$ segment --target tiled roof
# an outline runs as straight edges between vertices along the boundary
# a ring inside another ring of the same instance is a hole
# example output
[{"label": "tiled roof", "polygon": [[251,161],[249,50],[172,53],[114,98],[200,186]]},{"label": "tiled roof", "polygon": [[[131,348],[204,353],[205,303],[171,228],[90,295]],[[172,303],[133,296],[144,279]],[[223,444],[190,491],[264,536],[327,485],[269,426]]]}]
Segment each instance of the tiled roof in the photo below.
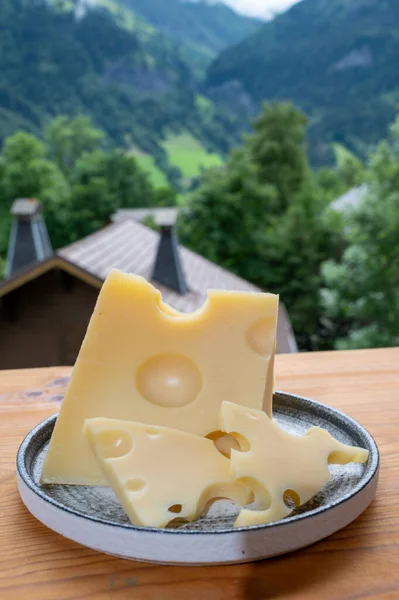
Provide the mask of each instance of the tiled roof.
[{"label": "tiled roof", "polygon": [[[150,281],[159,240],[159,233],[133,220],[128,220],[113,224],[81,240],[58,251],[59,256],[67,259],[92,274],[104,280],[111,269],[115,268],[142,276]],[[184,297],[169,288],[156,284],[162,293],[165,302],[171,304],[174,308],[183,312],[190,312],[199,308],[205,300],[207,289],[211,288],[250,291],[261,291],[257,287],[223,269],[188,249],[180,246],[180,255],[189,291]]]},{"label": "tiled roof", "polygon": [[119,222],[133,219],[138,222],[142,222],[149,217],[153,218],[157,225],[174,225],[176,222],[179,210],[177,207],[161,207],[157,208],[131,209],[120,209],[111,216],[112,222]]},{"label": "tiled roof", "polygon": [[338,211],[345,211],[349,209],[357,208],[367,195],[368,191],[368,187],[365,183],[349,190],[331,203],[331,208]]},{"label": "tiled roof", "polygon": [[[143,276],[150,281],[159,240],[159,233],[133,220],[118,221],[87,237],[58,251],[57,254],[93,275],[103,280],[113,268]],[[192,312],[200,308],[206,299],[208,289],[219,289],[260,292],[259,288],[242,279],[184,247],[180,246],[180,255],[189,291],[185,296],[156,283],[156,287],[160,290],[164,301],[181,312]],[[296,350],[295,341],[288,341],[287,334],[290,330],[289,318],[283,310],[280,314],[279,334],[281,333],[280,351],[292,352]]]}]

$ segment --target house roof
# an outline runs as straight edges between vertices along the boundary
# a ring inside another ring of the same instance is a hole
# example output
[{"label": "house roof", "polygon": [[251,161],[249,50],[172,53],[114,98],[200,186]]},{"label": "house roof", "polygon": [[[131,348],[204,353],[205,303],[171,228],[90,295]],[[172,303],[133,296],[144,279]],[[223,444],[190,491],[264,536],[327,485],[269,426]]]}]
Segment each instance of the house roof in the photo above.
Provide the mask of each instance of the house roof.
[{"label": "house roof", "polygon": [[119,222],[133,219],[138,222],[142,222],[149,217],[153,219],[156,224],[161,226],[170,225],[175,225],[179,211],[178,207],[159,207],[157,208],[122,209],[115,212],[111,217],[112,222]]},{"label": "house roof", "polygon": [[[13,277],[0,283],[0,297],[49,270],[56,267],[61,268],[89,284],[99,288],[111,270],[115,268],[142,276],[150,281],[159,241],[159,233],[133,220],[128,220],[112,224],[95,233],[59,250],[52,258],[25,269]],[[180,245],[180,256],[189,292],[183,295],[165,286],[156,283],[156,287],[161,291],[163,301],[181,312],[193,312],[202,306],[206,299],[208,289],[223,289],[228,290],[258,292],[262,290],[186,248]],[[277,340],[278,352],[296,352],[297,348],[290,321],[284,306],[280,304],[279,322]]]},{"label": "house roof", "polygon": [[346,210],[356,208],[362,201],[368,193],[368,186],[365,184],[360,185],[360,186],[352,188],[331,203],[331,208],[340,212],[345,212]]},{"label": "house roof", "polygon": [[[97,278],[103,280],[113,268],[143,276],[150,281],[159,241],[159,233],[139,223],[131,218],[111,225],[83,239],[60,250],[57,255]],[[182,312],[193,312],[202,306],[206,299],[208,289],[221,289],[239,291],[261,292],[261,289],[186,248],[180,245],[180,256],[189,293],[183,295],[165,286],[156,283],[156,287],[162,292],[163,301]],[[279,352],[297,352],[297,347],[289,318],[284,305],[280,305],[277,347]]]},{"label": "house roof", "polygon": [[59,268],[92,286],[100,289],[104,281],[87,272],[83,269],[63,258],[54,254],[46,259],[37,261],[24,268],[20,269],[16,273],[5,279],[0,281],[0,298],[8,294],[18,288],[55,268]]},{"label": "house roof", "polygon": [[[159,233],[133,220],[126,220],[109,226],[75,243],[60,250],[57,254],[97,277],[104,280],[110,271],[115,268],[140,275],[150,281],[159,241]],[[180,246],[180,255],[187,285],[189,289],[187,294],[183,295],[162,285],[156,284],[162,293],[163,300],[181,312],[191,312],[197,310],[204,302],[206,298],[206,290],[210,288],[260,292],[260,289],[184,247]]]}]

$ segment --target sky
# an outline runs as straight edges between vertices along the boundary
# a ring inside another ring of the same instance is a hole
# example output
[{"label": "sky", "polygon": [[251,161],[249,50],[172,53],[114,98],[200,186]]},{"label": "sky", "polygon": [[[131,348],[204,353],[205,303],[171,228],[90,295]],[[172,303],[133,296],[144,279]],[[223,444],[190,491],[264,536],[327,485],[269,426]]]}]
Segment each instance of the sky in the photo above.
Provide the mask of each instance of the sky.
[{"label": "sky", "polygon": [[282,12],[299,0],[223,0],[225,4],[229,5],[237,11],[247,15],[255,16],[264,18],[268,18],[277,12]]}]

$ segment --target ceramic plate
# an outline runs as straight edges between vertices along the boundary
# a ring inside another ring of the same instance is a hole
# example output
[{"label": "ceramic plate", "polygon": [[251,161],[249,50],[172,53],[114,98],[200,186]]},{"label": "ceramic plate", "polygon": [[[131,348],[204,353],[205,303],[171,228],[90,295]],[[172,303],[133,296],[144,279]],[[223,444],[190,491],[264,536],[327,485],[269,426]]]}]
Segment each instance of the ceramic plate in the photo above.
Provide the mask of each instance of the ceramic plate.
[{"label": "ceramic plate", "polygon": [[354,420],[338,411],[306,398],[277,391],[274,398],[274,415],[282,426],[292,433],[303,434],[312,425],[324,427],[341,442],[369,449],[370,459],[365,465],[352,464],[330,467],[332,477],[329,483],[318,495],[283,520],[271,524],[234,529],[233,524],[239,508],[230,501],[217,501],[197,522],[164,529],[160,529],[132,526],[110,488],[66,485],[39,485],[41,469],[55,421],[56,416],[47,419],[30,432],[21,445],[17,457],[18,486],[21,497],[29,511],[50,529],[85,546],[110,554],[130,559],[171,564],[223,564],[245,562],[267,558],[298,549],[322,539],[346,526],[361,514],[371,502],[376,492],[379,463],[378,449],[371,435]]}]

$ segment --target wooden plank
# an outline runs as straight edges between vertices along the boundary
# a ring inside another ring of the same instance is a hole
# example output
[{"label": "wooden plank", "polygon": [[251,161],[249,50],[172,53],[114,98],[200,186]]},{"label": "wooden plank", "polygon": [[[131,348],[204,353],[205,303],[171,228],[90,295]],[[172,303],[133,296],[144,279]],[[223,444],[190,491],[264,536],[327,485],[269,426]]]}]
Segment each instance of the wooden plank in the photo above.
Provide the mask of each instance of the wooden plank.
[{"label": "wooden plank", "polygon": [[380,448],[382,465],[377,498],[367,512],[345,529],[323,541],[303,550],[271,560],[245,565],[217,567],[170,567],[131,562],[107,556],[85,548],[63,538],[44,527],[29,514],[19,499],[15,477],[15,453],[24,435],[41,420],[58,410],[60,398],[65,390],[69,368],[55,368],[0,372],[0,600],[19,600],[27,594],[31,600],[56,600],[88,599],[181,600],[191,599],[256,600],[271,598],[289,598],[334,600],[399,599],[399,426],[399,349],[383,350],[284,355],[277,356],[277,388],[309,396],[337,407],[359,420],[374,435]]}]

